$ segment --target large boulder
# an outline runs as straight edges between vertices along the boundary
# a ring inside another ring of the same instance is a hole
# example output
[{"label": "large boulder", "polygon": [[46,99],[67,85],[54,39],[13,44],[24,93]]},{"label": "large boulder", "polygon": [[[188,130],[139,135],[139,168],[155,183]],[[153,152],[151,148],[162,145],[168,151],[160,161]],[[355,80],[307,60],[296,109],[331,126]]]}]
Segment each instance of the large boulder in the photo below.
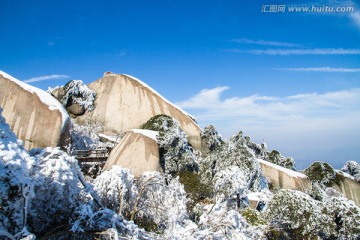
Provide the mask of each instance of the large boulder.
[{"label": "large boulder", "polygon": [[260,164],[263,174],[273,186],[282,188],[283,189],[288,189],[304,191],[312,188],[310,179],[305,175],[299,172],[294,171],[280,166],[261,159],[256,159]]},{"label": "large boulder", "polygon": [[89,120],[101,123],[104,127],[104,133],[111,135],[115,135],[133,129],[139,128],[152,117],[158,115],[162,114],[170,116],[178,121],[182,130],[186,133],[189,141],[195,149],[199,149],[201,146],[200,134],[201,130],[194,120],[191,116],[174,105],[164,98],[154,90],[136,78],[127,75],[119,74],[114,74],[107,72],[103,77],[88,85],[88,87],[96,93],[95,106],[94,110],[76,118],[76,123],[83,124]]},{"label": "large boulder", "polygon": [[342,193],[348,198],[352,200],[356,203],[356,205],[360,206],[360,183],[358,182],[354,179],[349,176],[347,176],[340,172],[336,173],[338,174],[339,181],[334,187],[334,188]]},{"label": "large boulder", "polygon": [[73,80],[68,82],[64,87],[58,87],[54,89],[50,90],[52,95],[60,102],[61,102],[68,112],[74,117],[85,114],[85,111],[92,111],[94,108],[94,102],[96,95],[96,93],[88,88],[81,80]]},{"label": "large boulder", "polygon": [[61,104],[49,94],[42,90],[31,86],[12,77],[4,72],[0,71],[0,107],[3,108],[3,115],[12,130],[17,136],[20,139],[24,141],[24,147],[27,149],[42,147],[40,148],[62,146],[67,145],[70,138],[70,134],[69,131],[71,124],[70,118]]},{"label": "large boulder", "polygon": [[159,150],[156,138],[157,132],[149,130],[133,129],[128,132],[121,140],[119,144],[112,150],[104,166],[104,170],[110,170],[113,165],[119,165],[124,168],[128,168],[135,177],[139,177],[143,172],[148,171],[156,171],[163,172],[160,163]]}]

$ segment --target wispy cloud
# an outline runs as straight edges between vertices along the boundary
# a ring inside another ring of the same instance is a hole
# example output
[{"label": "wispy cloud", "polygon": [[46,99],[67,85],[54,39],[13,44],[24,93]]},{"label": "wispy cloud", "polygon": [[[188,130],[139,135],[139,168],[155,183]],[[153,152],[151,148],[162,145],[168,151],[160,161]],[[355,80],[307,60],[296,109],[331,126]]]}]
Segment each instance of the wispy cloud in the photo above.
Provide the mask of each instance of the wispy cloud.
[{"label": "wispy cloud", "polygon": [[291,55],[360,55],[360,49],[354,49],[332,48],[317,48],[315,49],[264,49],[266,50],[258,49],[249,50],[237,49],[226,49],[224,50],[228,52],[241,53],[245,53],[259,55],[284,55],[282,56]]},{"label": "wispy cloud", "polygon": [[330,72],[347,73],[351,73],[360,72],[360,68],[342,68],[324,67],[314,67],[310,68],[278,68],[277,70],[287,71],[306,72]]},{"label": "wispy cloud", "polygon": [[257,95],[253,95],[245,97],[236,97],[221,99],[221,94],[230,88],[225,86],[211,89],[205,89],[187,100],[177,103],[178,106],[188,109],[198,109],[205,110],[206,114],[206,117],[241,117],[249,116],[252,118],[256,116],[259,117],[269,118],[278,120],[284,116],[314,116],[313,114],[318,112],[320,108],[324,114],[324,110],[331,114],[335,111],[343,111],[346,105],[350,104],[354,108],[360,110],[360,88],[353,89],[335,92],[330,92],[322,94],[314,93],[308,93],[295,95],[284,97]]},{"label": "wispy cloud", "polygon": [[51,47],[55,45],[56,43],[53,41],[48,41],[48,46],[52,46]]},{"label": "wispy cloud", "polygon": [[273,41],[257,40],[253,40],[245,38],[241,39],[237,39],[231,40],[234,42],[246,44],[250,44],[266,46],[287,47],[302,47],[301,45],[292,43],[285,42]]},{"label": "wispy cloud", "polygon": [[122,57],[127,55],[128,51],[126,50],[122,50],[118,53],[120,54],[118,55]]},{"label": "wispy cloud", "polygon": [[350,0],[332,0],[329,2],[335,6],[333,7],[351,7],[353,8],[353,12],[351,12],[348,14],[345,15],[348,16],[357,27],[360,27],[360,6],[358,3],[358,1]]},{"label": "wispy cloud", "polygon": [[337,0],[333,0],[337,5],[344,6],[344,5],[353,6],[354,10],[353,12],[352,12],[348,15],[353,22],[358,27],[360,27],[360,7],[356,1],[350,0],[345,0],[341,1]]},{"label": "wispy cloud", "polygon": [[360,11],[357,11],[350,14],[350,16],[351,18],[358,27],[360,27]]},{"label": "wispy cloud", "polygon": [[[346,161],[345,152],[355,152],[351,149],[358,149],[360,140],[358,133],[360,128],[360,88],[322,93],[306,93],[280,97],[276,96],[257,95],[223,98],[223,93],[230,87],[218,87],[211,89],[204,89],[189,99],[176,103],[193,115],[202,126],[213,124],[219,132],[228,137],[241,130],[248,134],[257,142],[264,140],[274,148],[298,158],[306,159],[310,161],[319,160]],[[301,162],[303,167],[309,163]],[[335,151],[342,148],[342,151]]]},{"label": "wispy cloud", "polygon": [[43,81],[49,80],[64,79],[70,78],[70,76],[66,75],[59,75],[53,74],[55,75],[50,75],[35,77],[25,80],[24,81],[24,82],[29,83]]}]

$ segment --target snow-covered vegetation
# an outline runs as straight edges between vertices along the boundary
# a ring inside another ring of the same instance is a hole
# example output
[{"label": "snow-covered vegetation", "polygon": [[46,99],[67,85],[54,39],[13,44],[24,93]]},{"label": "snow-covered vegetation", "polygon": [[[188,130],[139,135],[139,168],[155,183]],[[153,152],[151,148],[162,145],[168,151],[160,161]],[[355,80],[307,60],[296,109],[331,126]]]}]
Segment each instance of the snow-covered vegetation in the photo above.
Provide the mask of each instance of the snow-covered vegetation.
[{"label": "snow-covered vegetation", "polygon": [[97,177],[93,183],[94,187],[94,191],[98,194],[102,202],[106,207],[111,209],[116,212],[120,215],[129,215],[134,206],[134,200],[138,192],[137,188],[134,183],[135,179],[128,169],[124,169],[118,166],[114,166],[110,171],[106,171],[101,174]]},{"label": "snow-covered vegetation", "polygon": [[157,136],[157,141],[159,146],[160,156],[160,163],[163,168],[165,173],[174,173],[182,171],[196,171],[198,167],[195,161],[195,156],[193,152],[193,148],[191,146],[188,142],[186,135],[181,129],[179,123],[174,119],[168,116],[164,115],[157,115],[149,120],[148,122],[143,125],[143,129],[147,129],[160,132]]},{"label": "snow-covered vegetation", "polygon": [[96,93],[90,89],[80,80],[74,80],[67,83],[64,87],[65,95],[63,96],[62,103],[65,105],[71,98],[74,103],[80,104],[79,105],[84,107],[86,110],[91,111],[95,108],[94,103],[96,95]]},{"label": "snow-covered vegetation", "polygon": [[320,162],[318,161],[313,163],[303,171],[304,174],[308,176],[313,183],[317,183],[323,190],[327,187],[331,187],[339,181],[337,174],[334,168],[329,164],[325,162]]},{"label": "snow-covered vegetation", "polygon": [[286,168],[293,170],[295,170],[295,162],[293,158],[289,157],[285,157],[281,155],[281,153],[275,150],[274,150],[270,152],[266,152],[265,157],[264,155],[264,160],[266,160],[270,162]]},{"label": "snow-covered vegetation", "polygon": [[341,170],[342,171],[346,173],[347,173],[353,177],[359,182],[360,182],[360,164],[354,161],[349,161],[345,163],[345,164]]},{"label": "snow-covered vegetation", "polygon": [[[199,159],[200,171],[202,177],[201,179],[204,183],[211,184],[213,181],[218,187],[225,183],[219,183],[219,180],[231,182],[231,179],[235,177],[239,181],[239,176],[234,175],[234,171],[241,175],[241,182],[245,185],[242,191],[237,187],[232,187],[231,189],[238,190],[231,193],[227,193],[226,195],[231,195],[236,193],[240,193],[243,191],[253,189],[251,190],[259,191],[267,187],[266,181],[262,174],[262,172],[259,163],[255,160],[257,156],[254,150],[255,145],[251,145],[250,139],[243,136],[242,132],[237,133],[239,134],[232,136],[229,141],[223,143],[216,148],[216,150],[212,150],[207,156]],[[219,189],[218,194],[223,191],[229,191],[229,189]],[[260,146],[259,148],[258,154],[262,154]],[[211,138],[214,134],[210,134]],[[208,140],[204,138],[206,142]],[[234,184],[240,184],[239,182]]]},{"label": "snow-covered vegetation", "polygon": [[1,115],[2,110],[0,107],[0,238],[17,239],[30,235],[27,228],[27,222],[29,203],[34,194],[34,184],[29,175],[29,166],[33,162],[26,150],[22,147],[22,142],[16,138],[15,134],[10,130],[9,126],[5,123],[5,119]]},{"label": "snow-covered vegetation", "polygon": [[350,201],[343,197],[333,194],[333,190],[329,189],[323,192],[323,201],[316,200],[309,195],[300,191],[290,190],[281,190],[275,195],[265,211],[265,216],[269,224],[268,236],[273,239],[311,239],[317,237],[324,239],[357,239],[360,235],[360,208]]},{"label": "snow-covered vegetation", "polygon": [[95,107],[94,103],[96,95],[94,91],[90,89],[80,80],[71,80],[64,86],[53,88],[48,88],[48,92],[58,99],[68,111],[77,115],[82,115],[86,111],[92,111]]},{"label": "snow-covered vegetation", "polygon": [[[23,148],[22,142],[18,140],[0,114],[0,200],[0,239],[35,239],[35,235],[39,237],[46,235],[50,239],[92,239],[93,231],[97,230],[99,235],[129,238],[142,239],[150,239],[145,231],[140,229],[132,222],[125,221],[122,216],[111,210],[104,207],[92,184],[86,182],[75,159],[58,148],[33,149],[30,154]],[[135,178],[129,174],[129,179]]]},{"label": "snow-covered vegetation", "polygon": [[46,148],[39,153],[35,152],[33,164],[30,169],[30,176],[34,185],[34,196],[30,202],[31,207],[28,216],[29,224],[35,233],[40,234],[44,234],[45,233],[54,226],[59,226],[65,223],[67,223],[72,213],[81,203],[81,192],[82,190],[79,179],[82,174],[76,160],[65,152],[64,152],[57,148]]},{"label": "snow-covered vegetation", "polygon": [[[265,144],[256,144],[241,132],[226,140],[221,137],[213,126],[206,127],[201,135],[203,150],[194,150],[176,121],[168,116],[161,115],[151,118],[142,128],[158,131],[156,137],[160,151],[161,162],[164,172],[145,172],[136,179],[129,170],[115,165],[110,171],[103,171],[90,182],[86,181],[75,158],[59,148],[34,149],[27,152],[0,115],[0,239],[32,239],[44,237],[50,239],[224,239],[358,239],[360,235],[360,208],[332,187],[337,182],[337,172],[329,165],[317,161],[303,172],[310,176],[314,188],[306,192],[291,190],[270,190],[257,159],[260,158],[293,169],[294,165],[293,159],[284,157],[277,151],[267,152]],[[74,126],[72,131],[73,149],[92,149],[103,145],[98,136],[101,126],[94,125]],[[349,161],[342,170],[356,178],[358,171],[358,163]]]},{"label": "snow-covered vegetation", "polygon": [[[71,136],[71,150],[90,150],[102,148],[113,148],[115,145],[114,141],[111,141],[107,139],[100,137],[103,129],[102,125],[98,123],[93,123],[89,121],[82,125],[77,124],[74,122],[72,123]],[[117,142],[121,137],[122,136],[117,136]]]}]

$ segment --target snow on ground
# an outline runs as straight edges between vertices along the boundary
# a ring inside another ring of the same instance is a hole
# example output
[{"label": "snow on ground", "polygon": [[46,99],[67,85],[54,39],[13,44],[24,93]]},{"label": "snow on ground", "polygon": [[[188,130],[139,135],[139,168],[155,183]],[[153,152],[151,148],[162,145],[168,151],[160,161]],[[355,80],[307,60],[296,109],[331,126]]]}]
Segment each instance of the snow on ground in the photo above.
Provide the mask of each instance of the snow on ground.
[{"label": "snow on ground", "polygon": [[62,104],[59,102],[47,92],[40,89],[32,86],[15,78],[4,72],[0,70],[0,75],[1,75],[5,78],[10,80],[18,85],[28,92],[36,94],[39,98],[44,104],[48,105],[50,110],[58,110],[61,112],[62,116],[62,127],[63,129],[66,123],[70,118],[68,114]]}]

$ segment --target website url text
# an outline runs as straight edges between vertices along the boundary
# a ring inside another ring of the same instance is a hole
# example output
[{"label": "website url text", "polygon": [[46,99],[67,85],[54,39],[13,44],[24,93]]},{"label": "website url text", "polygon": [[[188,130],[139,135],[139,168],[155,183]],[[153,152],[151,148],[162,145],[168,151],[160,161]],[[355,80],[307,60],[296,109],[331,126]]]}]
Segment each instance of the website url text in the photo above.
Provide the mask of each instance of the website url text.
[{"label": "website url text", "polygon": [[318,6],[312,5],[311,7],[309,6],[297,6],[277,5],[262,5],[261,12],[266,13],[281,13],[290,12],[307,13],[305,12],[314,13],[339,13],[354,12],[354,7],[352,6],[341,6],[337,7],[331,6],[324,6],[326,5]]}]

